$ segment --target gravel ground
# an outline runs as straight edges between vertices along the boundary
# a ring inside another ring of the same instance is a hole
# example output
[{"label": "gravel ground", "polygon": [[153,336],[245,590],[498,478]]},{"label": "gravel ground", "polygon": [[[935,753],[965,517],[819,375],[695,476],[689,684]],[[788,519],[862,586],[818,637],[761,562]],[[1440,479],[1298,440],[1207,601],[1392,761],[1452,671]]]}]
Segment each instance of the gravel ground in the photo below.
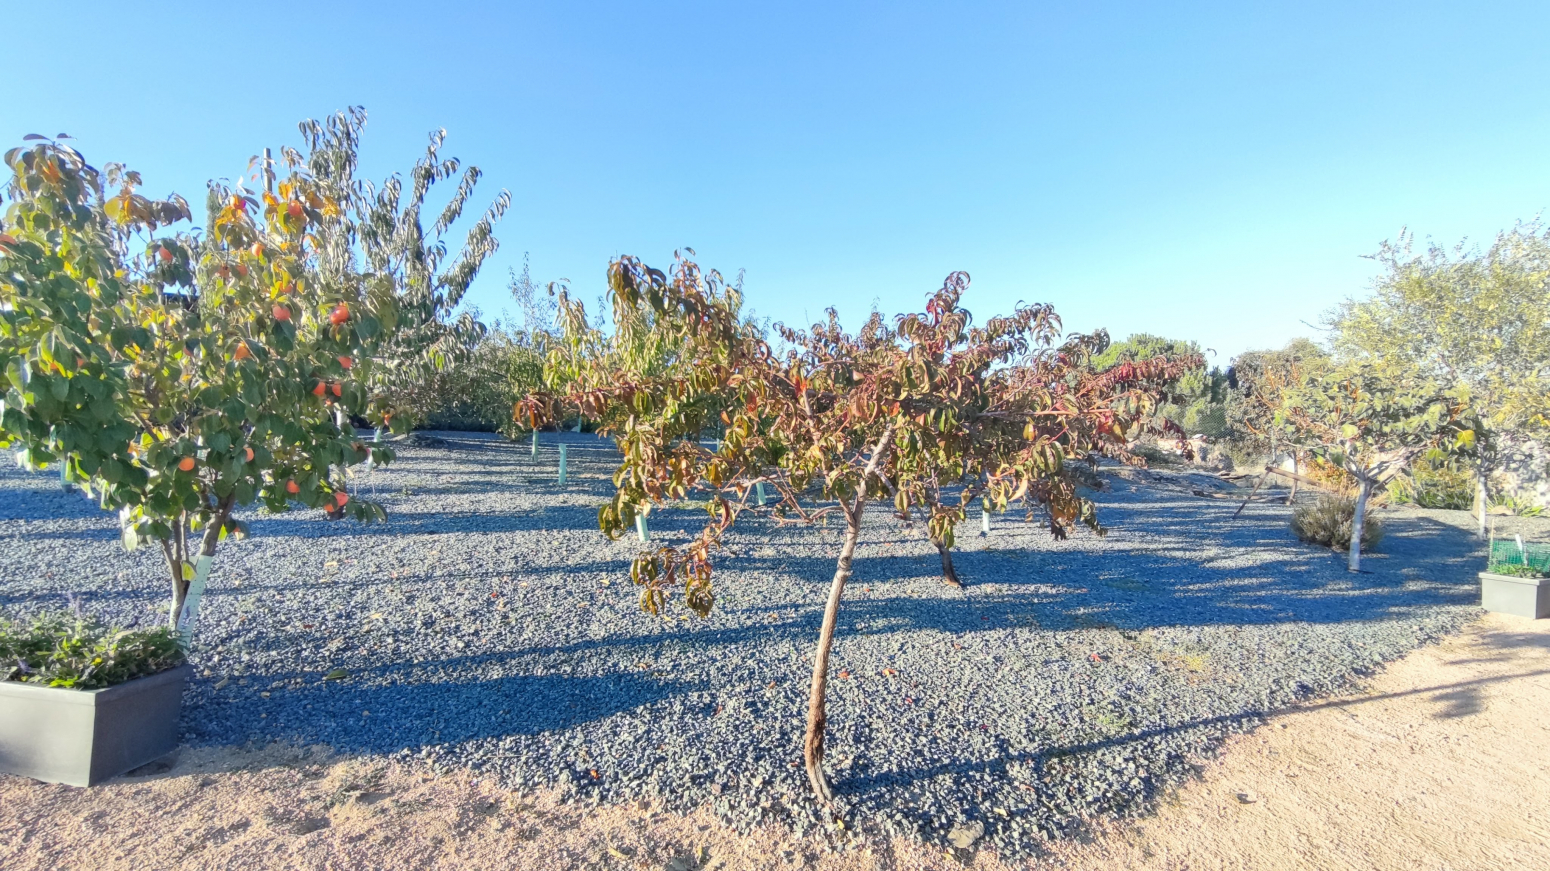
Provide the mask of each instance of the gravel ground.
[{"label": "gravel ground", "polygon": [[[385,502],[391,521],[371,528],[324,521],[319,511],[253,517],[254,538],[222,547],[196,638],[197,677],[184,701],[184,738],[195,746],[277,741],[330,744],[337,752],[423,758],[441,767],[469,766],[513,788],[557,787],[577,801],[611,803],[649,798],[684,811],[705,807],[739,829],[784,820],[800,834],[840,830],[809,801],[799,756],[807,673],[840,530],[776,530],[760,521],[740,525],[719,568],[717,609],[709,619],[641,615],[626,572],[636,541],[609,542],[595,528],[595,508],[607,491],[614,450],[591,436],[569,435],[570,484],[555,485],[556,437],[547,434],[536,461],[527,448],[475,435],[443,434],[445,446],[403,448],[398,463],[360,478],[356,488]],[[988,538],[965,529],[958,564],[967,589],[943,586],[934,548],[879,510],[869,515],[832,662],[829,763],[849,830],[945,842],[953,826],[984,824],[984,845],[1012,858],[1099,818],[1142,814],[1222,744],[1289,702],[1330,692],[1473,618],[1483,550],[1465,530],[1463,512],[1382,511],[1388,536],[1362,576],[1345,573],[1343,559],[1290,537],[1285,506],[1257,503],[1231,521],[1237,500],[1195,497],[1198,481],[1162,487],[1133,474],[1097,497],[1110,534],[1057,542],[1037,526],[998,517]],[[166,611],[159,551],[122,552],[113,518],[45,476],[6,469],[0,475],[0,606],[13,613],[63,605],[71,594],[110,621],[151,624]],[[652,515],[654,537],[683,541],[703,516],[686,509]],[[1519,521],[1540,538],[1550,525]]]}]

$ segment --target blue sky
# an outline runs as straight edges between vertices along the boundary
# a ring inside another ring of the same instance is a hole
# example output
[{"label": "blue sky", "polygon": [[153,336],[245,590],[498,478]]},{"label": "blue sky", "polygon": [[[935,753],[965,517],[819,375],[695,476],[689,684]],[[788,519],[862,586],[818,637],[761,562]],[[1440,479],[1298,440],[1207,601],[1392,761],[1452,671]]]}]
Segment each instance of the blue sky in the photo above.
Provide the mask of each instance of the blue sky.
[{"label": "blue sky", "polygon": [[967,305],[982,318],[1023,300],[1053,302],[1070,330],[1148,331],[1197,340],[1226,358],[1243,349],[1283,344],[1343,297],[1362,293],[1375,270],[1362,256],[1407,225],[1424,239],[1481,241],[1550,205],[1549,116],[1543,96],[1550,3],[1118,3],[1098,4],[714,3],[312,3],[282,7],[205,3],[46,4],[9,0],[2,11],[9,85],[0,106],[0,142],[15,144],[25,132],[70,132],[91,161],[123,160],[144,174],[150,194],[176,190],[197,201],[207,177],[235,177],[264,145],[298,144],[295,122],[359,103],[370,111],[363,163],[374,178],[409,167],[433,127],[449,129],[448,152],[486,170],[484,200],[505,186],[515,205],[498,230],[503,248],[476,285],[472,301],[493,314],[506,305],[505,272],[529,252],[536,279],[566,278],[589,301],[600,292],[608,259],[628,252],[662,264],[686,244],[728,275],[745,268],[748,302],[761,315],[805,325],[832,304],[855,326],[876,299],[885,312],[916,309],[951,269],[973,274]]}]

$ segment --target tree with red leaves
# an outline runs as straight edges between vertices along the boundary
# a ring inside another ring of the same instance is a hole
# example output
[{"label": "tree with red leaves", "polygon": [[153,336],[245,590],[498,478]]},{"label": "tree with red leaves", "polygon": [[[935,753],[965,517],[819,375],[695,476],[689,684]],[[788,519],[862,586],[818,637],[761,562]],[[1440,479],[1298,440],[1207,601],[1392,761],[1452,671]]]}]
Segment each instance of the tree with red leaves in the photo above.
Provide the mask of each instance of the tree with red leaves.
[{"label": "tree with red leaves", "polygon": [[[589,326],[583,307],[560,293],[563,339],[551,353],[546,375],[551,390],[524,398],[517,415],[532,427],[574,412],[598,421],[622,451],[614,498],[599,510],[600,527],[612,538],[626,533],[639,513],[672,500],[703,497],[710,516],[700,534],[684,545],[655,547],[638,555],[630,568],[645,610],[656,615],[681,588],[686,606],[703,617],[713,607],[712,558],[724,532],[746,513],[764,514],[784,524],[810,524],[836,514],[846,523],[813,663],[803,758],[814,793],[826,804],[833,796],[822,768],[828,663],[838,612],[869,501],[890,496],[901,516],[921,511],[951,580],[952,529],[974,499],[1000,510],[1020,500],[1047,510],[1049,529],[1063,537],[1078,521],[1101,533],[1092,502],[1079,495],[1070,464],[1109,456],[1134,462],[1125,445],[1139,432],[1164,426],[1154,413],[1162,385],[1199,360],[1145,360],[1099,374],[1087,363],[1107,342],[1102,334],[1060,341],[1060,322],[1050,305],[1022,306],[979,327],[959,303],[970,277],[956,272],[928,299],[924,312],[899,316],[891,327],[875,314],[856,335],[842,329],[834,312],[807,331],[777,327],[777,346],[739,316],[740,290],[680,255],[669,274],[627,256],[610,264],[609,282],[614,328],[610,334]],[[701,435],[718,428],[724,436],[714,452],[701,444]],[[752,496],[759,484],[774,491],[774,501],[760,506]]]}]

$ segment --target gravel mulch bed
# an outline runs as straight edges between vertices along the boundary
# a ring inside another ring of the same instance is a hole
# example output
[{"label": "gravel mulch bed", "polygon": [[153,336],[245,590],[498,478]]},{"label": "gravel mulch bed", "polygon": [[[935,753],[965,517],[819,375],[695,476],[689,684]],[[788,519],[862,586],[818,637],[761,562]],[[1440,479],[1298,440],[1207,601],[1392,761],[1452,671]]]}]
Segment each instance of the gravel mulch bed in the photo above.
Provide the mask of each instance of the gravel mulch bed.
[{"label": "gravel mulch bed", "polygon": [[[810,802],[799,755],[811,655],[840,529],[778,530],[763,521],[740,524],[718,569],[716,610],[709,619],[642,615],[626,571],[636,540],[607,541],[594,522],[617,456],[609,443],[585,435],[544,436],[536,459],[522,446],[472,434],[439,433],[445,444],[401,449],[399,462],[361,477],[356,488],[386,503],[390,522],[372,527],[327,522],[318,511],[252,516],[253,539],[222,545],[196,638],[197,677],[184,703],[184,739],[198,746],[282,740],[474,768],[512,788],[559,787],[580,801],[617,802],[651,798],[683,811],[706,806],[735,826],[785,820],[800,833],[842,830]],[[1017,857],[1096,818],[1135,816],[1184,779],[1231,734],[1253,729],[1267,712],[1331,691],[1474,618],[1483,548],[1466,532],[1463,512],[1382,511],[1388,534],[1363,575],[1348,575],[1341,557],[1294,541],[1284,506],[1256,503],[1232,521],[1238,502],[1116,477],[1098,499],[1107,537],[1081,532],[1060,543],[1037,525],[1001,517],[979,538],[976,521],[960,532],[963,591],[942,585],[935,549],[880,510],[869,514],[832,661],[828,763],[848,830],[920,836],[942,844],[955,826],[985,827],[980,845]],[[123,553],[113,518],[48,477],[7,468],[0,472],[0,607],[14,614],[78,601],[111,621],[148,626],[163,618],[166,597],[158,549]],[[704,516],[686,508],[652,514],[655,539],[683,541]],[[557,438],[569,443],[570,482],[556,486]]]}]

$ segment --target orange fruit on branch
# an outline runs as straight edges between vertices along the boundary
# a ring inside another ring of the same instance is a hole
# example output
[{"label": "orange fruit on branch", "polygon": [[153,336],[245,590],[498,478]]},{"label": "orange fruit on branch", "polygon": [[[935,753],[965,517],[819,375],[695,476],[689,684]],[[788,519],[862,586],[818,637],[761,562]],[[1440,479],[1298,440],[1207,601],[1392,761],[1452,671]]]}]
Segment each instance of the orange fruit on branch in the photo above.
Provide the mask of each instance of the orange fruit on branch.
[{"label": "orange fruit on branch", "polygon": [[348,495],[342,491],[334,493],[334,500],[337,506],[342,508],[347,503],[349,499]]},{"label": "orange fruit on branch", "polygon": [[349,317],[349,309],[346,304],[340,303],[334,307],[329,316],[331,324],[338,325],[346,321]]},{"label": "orange fruit on branch", "polygon": [[312,391],[313,394],[320,397],[324,396],[327,389],[326,383],[318,381]]},{"label": "orange fruit on branch", "polygon": [[246,462],[252,462],[254,458],[254,450],[250,447],[245,447],[244,449]]},{"label": "orange fruit on branch", "polygon": [[272,315],[278,321],[289,321],[291,317],[291,313],[288,307],[276,304],[272,308]]},{"label": "orange fruit on branch", "polygon": [[336,397],[340,397],[342,394],[342,388],[340,384],[336,382],[331,385],[332,394]]},{"label": "orange fruit on branch", "polygon": [[349,371],[353,365],[353,361],[351,357],[344,355],[340,355],[337,359],[342,368]]},{"label": "orange fruit on branch", "polygon": [[196,463],[193,457],[183,457],[178,464],[178,470],[185,472],[190,472],[194,470]]},{"label": "orange fruit on branch", "polygon": [[234,354],[234,359],[239,361],[248,359],[253,355],[245,342],[239,342]]},{"label": "orange fruit on branch", "polygon": [[300,218],[304,213],[304,207],[299,201],[291,201],[287,207],[287,214],[293,218]]},{"label": "orange fruit on branch", "polygon": [[295,495],[299,493],[299,485],[293,480],[288,480],[285,486],[286,492],[292,495]]},{"label": "orange fruit on branch", "polygon": [[170,248],[163,246],[158,249],[158,258],[164,263],[170,263],[175,258]]}]

